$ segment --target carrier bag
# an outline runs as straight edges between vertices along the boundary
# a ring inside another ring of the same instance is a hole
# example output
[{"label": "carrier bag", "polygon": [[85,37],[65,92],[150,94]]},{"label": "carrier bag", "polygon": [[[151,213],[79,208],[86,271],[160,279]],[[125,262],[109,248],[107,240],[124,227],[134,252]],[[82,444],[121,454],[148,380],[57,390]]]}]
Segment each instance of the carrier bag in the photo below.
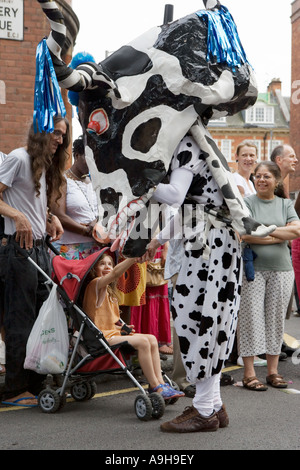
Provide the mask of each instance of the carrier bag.
[{"label": "carrier bag", "polygon": [[58,299],[57,288],[54,284],[48,297],[40,309],[39,314],[34,324],[28,339],[26,349],[26,356],[23,368],[32,370],[40,374],[61,374],[66,368],[68,358],[69,344],[67,320],[62,306]]}]

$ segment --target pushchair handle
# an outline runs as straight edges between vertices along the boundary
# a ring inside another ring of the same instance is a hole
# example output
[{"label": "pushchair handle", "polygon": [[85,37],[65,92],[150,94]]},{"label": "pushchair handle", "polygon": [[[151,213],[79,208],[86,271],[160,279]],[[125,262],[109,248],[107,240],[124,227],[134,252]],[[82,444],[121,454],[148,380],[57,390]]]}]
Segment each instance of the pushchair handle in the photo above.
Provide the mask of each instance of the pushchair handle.
[{"label": "pushchair handle", "polygon": [[59,251],[58,251],[50,241],[51,236],[47,234],[45,240],[45,242],[46,244],[55,255],[60,255]]},{"label": "pushchair handle", "polygon": [[16,250],[25,258],[29,258],[30,254],[26,249],[21,247],[19,243],[15,240],[15,234],[9,238]]}]

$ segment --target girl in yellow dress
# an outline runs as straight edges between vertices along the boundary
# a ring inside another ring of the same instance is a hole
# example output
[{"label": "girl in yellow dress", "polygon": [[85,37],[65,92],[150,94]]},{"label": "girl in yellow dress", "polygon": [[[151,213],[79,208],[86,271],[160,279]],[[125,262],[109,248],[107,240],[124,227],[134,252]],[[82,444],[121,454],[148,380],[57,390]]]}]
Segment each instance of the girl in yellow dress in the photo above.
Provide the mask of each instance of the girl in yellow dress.
[{"label": "girl in yellow dress", "polygon": [[127,341],[137,352],[140,365],[146,378],[149,383],[149,392],[159,392],[166,399],[184,396],[184,393],[174,389],[168,384],[164,383],[161,371],[159,353],[157,340],[154,335],[134,333],[133,325],[129,326],[129,332],[128,334],[120,324],[119,305],[114,289],[119,277],[130,268],[130,266],[139,261],[135,258],[126,259],[115,266],[112,257],[105,252],[90,272],[92,279],[88,284],[85,291],[83,303],[83,309],[93,322],[102,332],[109,345],[113,345]]}]

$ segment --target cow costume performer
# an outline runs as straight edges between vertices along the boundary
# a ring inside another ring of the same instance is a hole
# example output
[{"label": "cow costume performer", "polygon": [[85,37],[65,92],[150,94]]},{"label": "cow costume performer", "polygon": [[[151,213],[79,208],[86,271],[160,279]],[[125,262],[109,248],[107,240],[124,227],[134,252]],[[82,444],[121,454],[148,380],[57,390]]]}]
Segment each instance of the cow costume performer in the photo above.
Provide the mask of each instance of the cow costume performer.
[{"label": "cow costume performer", "polygon": [[[59,85],[77,96],[76,106],[86,141],[86,156],[99,204],[99,221],[94,234],[102,243],[120,238],[120,249],[126,257],[142,256],[149,241],[145,235],[145,229],[139,237],[140,226],[144,224],[147,230],[149,201],[157,184],[162,181],[167,172],[176,147],[195,122],[199,121],[199,128],[194,130],[194,138],[207,155],[207,162],[224,196],[232,218],[232,226],[241,234],[246,233],[258,236],[266,235],[273,230],[258,224],[252,219],[234,182],[228,165],[203,123],[212,117],[231,115],[254,104],[258,95],[252,69],[240,44],[234,22],[226,7],[220,5],[218,1],[205,0],[206,7],[213,10],[202,10],[173,22],[152,29],[112,54],[99,64],[91,61],[81,63],[74,69],[65,65],[60,56],[66,33],[62,14],[53,1],[38,0],[50,22],[51,30],[47,43]],[[219,34],[219,44],[212,40]]]},{"label": "cow costume performer", "polygon": [[161,425],[161,430],[169,432],[210,431],[216,430],[220,426],[225,427],[228,423],[228,417],[222,402],[220,392],[220,375],[225,362],[231,351],[235,335],[240,298],[242,267],[240,243],[234,231],[226,221],[226,216],[219,220],[210,214],[220,211],[226,211],[223,195],[213,177],[203,152],[191,135],[186,135],[175,151],[170,168],[170,182],[166,184],[159,184],[153,197],[159,202],[181,208],[160,233],[148,246],[148,254],[144,256],[145,261],[152,258],[158,246],[173,238],[182,239],[182,253],[180,250],[180,268],[174,289],[171,309],[187,380],[197,386],[193,404],[183,416]]},{"label": "cow costume performer", "polygon": [[[175,180],[177,188],[181,186],[175,176],[185,171],[186,178],[178,178],[185,181],[176,202],[181,205],[186,195],[191,212],[181,226],[185,252],[175,291],[173,312],[181,347],[182,356],[189,380],[202,385],[202,394],[211,397],[205,403],[196,392],[194,405],[171,424],[161,425],[164,431],[183,432],[213,430],[228,424],[228,417],[222,404],[218,388],[219,375],[231,348],[235,332],[239,300],[241,263],[240,248],[235,233],[266,236],[277,227],[265,227],[251,218],[224,158],[206,128],[209,119],[234,114],[253,105],[257,97],[257,90],[253,73],[239,39],[235,24],[227,8],[215,0],[204,0],[206,9],[153,29],[120,49],[99,64],[84,61],[74,68],[67,67],[60,57],[65,31],[62,15],[53,1],[38,0],[50,22],[52,31],[46,42],[50,52],[59,85],[70,90],[77,109],[86,143],[86,156],[99,204],[99,220],[93,235],[102,242],[112,242],[112,249],[118,248],[125,257],[150,256],[155,250],[156,239],[149,244],[152,226],[149,222],[148,211],[153,199],[168,203],[162,182],[170,168],[170,189]],[[176,236],[175,216],[167,227],[171,236]],[[211,406],[218,411],[210,416]],[[192,221],[196,219],[196,229]]]}]

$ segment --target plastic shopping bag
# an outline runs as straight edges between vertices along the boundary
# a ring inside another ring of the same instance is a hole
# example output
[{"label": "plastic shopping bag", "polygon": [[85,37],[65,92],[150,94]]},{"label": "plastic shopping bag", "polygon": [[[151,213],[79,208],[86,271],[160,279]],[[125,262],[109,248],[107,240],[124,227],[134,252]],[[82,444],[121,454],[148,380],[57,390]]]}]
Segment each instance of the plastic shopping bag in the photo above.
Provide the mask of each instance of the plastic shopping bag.
[{"label": "plastic shopping bag", "polygon": [[66,317],[64,313],[63,308],[59,301],[57,293],[57,285],[54,285],[48,297],[41,308],[38,316],[27,341],[26,356],[23,368],[32,370],[40,374],[61,374],[65,369],[67,364],[69,347],[68,329]]}]

